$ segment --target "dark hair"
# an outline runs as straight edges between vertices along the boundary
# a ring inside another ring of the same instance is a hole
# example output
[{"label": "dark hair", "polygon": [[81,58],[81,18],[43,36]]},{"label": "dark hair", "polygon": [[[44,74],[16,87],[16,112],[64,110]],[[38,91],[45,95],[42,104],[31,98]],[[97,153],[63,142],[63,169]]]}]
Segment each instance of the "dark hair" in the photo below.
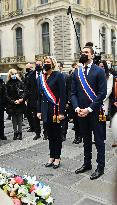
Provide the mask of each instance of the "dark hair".
[{"label": "dark hair", "polygon": [[94,53],[94,51],[92,47],[90,46],[87,46],[83,47],[83,49],[86,48],[90,49],[92,56]]},{"label": "dark hair", "polygon": [[72,65],[72,67],[76,66],[78,64],[74,62]]},{"label": "dark hair", "polygon": [[84,45],[87,46],[93,47],[93,43],[92,42],[88,42]]},{"label": "dark hair", "polygon": [[61,65],[59,66],[63,68],[63,63],[59,61],[56,63],[58,63]]},{"label": "dark hair", "polygon": [[107,63],[105,60],[101,60],[100,62],[99,60],[98,67],[100,63],[103,63],[106,76],[107,79],[109,76],[109,71]]}]

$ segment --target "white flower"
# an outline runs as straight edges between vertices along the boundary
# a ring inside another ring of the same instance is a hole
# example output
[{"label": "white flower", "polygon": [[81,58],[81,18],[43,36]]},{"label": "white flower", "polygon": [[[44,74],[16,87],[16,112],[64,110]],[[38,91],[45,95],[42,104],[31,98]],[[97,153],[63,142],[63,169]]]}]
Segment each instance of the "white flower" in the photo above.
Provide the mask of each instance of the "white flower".
[{"label": "white flower", "polygon": [[33,193],[30,194],[26,194],[28,195],[26,197],[22,197],[21,200],[22,202],[30,205],[31,204],[32,205],[36,205],[36,200],[39,198],[34,196],[36,195]]},{"label": "white flower", "polygon": [[19,186],[18,193],[19,194],[27,195],[28,194],[28,190],[25,185],[21,185],[23,186]]},{"label": "white flower", "polygon": [[51,192],[51,188],[49,186],[45,186],[45,184],[42,189],[39,189],[37,188],[36,192],[38,196],[40,196],[44,199],[48,198],[50,196]]},{"label": "white flower", "polygon": [[35,185],[39,182],[37,181],[36,180],[36,176],[32,177],[25,175],[22,177],[27,180],[29,184]]},{"label": "white flower", "polygon": [[53,199],[50,195],[47,200],[46,198],[46,201],[49,205],[49,203],[53,203]]}]

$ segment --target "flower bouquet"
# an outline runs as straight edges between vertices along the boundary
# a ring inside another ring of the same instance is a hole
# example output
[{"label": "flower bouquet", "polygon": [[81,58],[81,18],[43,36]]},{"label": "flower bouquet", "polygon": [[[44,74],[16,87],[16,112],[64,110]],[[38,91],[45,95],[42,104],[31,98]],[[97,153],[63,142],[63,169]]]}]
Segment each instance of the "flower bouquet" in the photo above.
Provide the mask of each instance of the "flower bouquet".
[{"label": "flower bouquet", "polygon": [[8,172],[3,168],[0,168],[0,188],[10,197],[11,197],[15,205],[54,205],[53,199],[51,196],[51,188],[43,183],[37,181],[35,175],[34,177],[26,176],[28,175],[21,176]]}]

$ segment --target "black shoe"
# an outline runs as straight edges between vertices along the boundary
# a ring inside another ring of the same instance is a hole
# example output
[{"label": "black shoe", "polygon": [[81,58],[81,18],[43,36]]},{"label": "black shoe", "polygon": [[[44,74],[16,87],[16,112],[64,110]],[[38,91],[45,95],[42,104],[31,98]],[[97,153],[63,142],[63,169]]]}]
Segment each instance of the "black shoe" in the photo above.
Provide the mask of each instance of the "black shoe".
[{"label": "black shoe", "polygon": [[92,169],[92,165],[85,165],[83,164],[81,168],[77,169],[75,172],[76,174],[83,173],[87,171]]},{"label": "black shoe", "polygon": [[34,129],[30,128],[26,131],[29,132],[34,132]]},{"label": "black shoe", "polygon": [[14,132],[14,135],[13,140],[17,140],[18,134],[18,132]]},{"label": "black shoe", "polygon": [[93,180],[98,178],[102,175],[104,174],[104,169],[98,169],[98,167],[92,175],[91,175],[90,179]]},{"label": "black shoe", "polygon": [[53,166],[53,162],[51,163],[47,163],[46,162],[45,167],[52,167]]},{"label": "black shoe", "polygon": [[57,164],[53,164],[53,169],[56,169],[60,167],[60,162]]},{"label": "black shoe", "polygon": [[1,137],[0,138],[2,140],[7,140],[7,137],[5,136]]},{"label": "black shoe", "polygon": [[44,134],[43,140],[48,140],[48,138],[47,134]]},{"label": "black shoe", "polygon": [[33,139],[34,140],[36,140],[40,138],[41,136],[40,135],[36,135]]},{"label": "black shoe", "polygon": [[18,139],[21,140],[22,140],[22,132],[19,132],[18,135]]}]

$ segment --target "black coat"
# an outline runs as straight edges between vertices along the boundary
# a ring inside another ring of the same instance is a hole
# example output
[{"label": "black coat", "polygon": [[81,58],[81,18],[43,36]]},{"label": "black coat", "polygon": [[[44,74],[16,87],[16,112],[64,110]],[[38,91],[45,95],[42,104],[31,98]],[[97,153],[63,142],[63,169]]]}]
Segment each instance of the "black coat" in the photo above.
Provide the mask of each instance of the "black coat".
[{"label": "black coat", "polygon": [[31,109],[37,109],[38,92],[38,88],[36,76],[36,71],[31,72],[28,76],[27,83],[26,81],[25,89],[24,100],[27,100],[27,106]]},{"label": "black coat", "polygon": [[11,114],[24,113],[25,106],[24,102],[23,102],[19,104],[15,104],[15,100],[17,100],[23,98],[24,92],[24,86],[22,82],[23,81],[17,80],[19,79],[14,80],[11,79],[7,82],[6,87],[6,101],[7,99],[6,108],[6,112],[9,114]]},{"label": "black coat", "polygon": [[4,108],[5,106],[5,84],[3,80],[1,78],[0,81],[0,108]]},{"label": "black coat", "polygon": [[[46,82],[54,95],[56,97],[57,103],[60,101],[59,110],[59,114],[65,114],[66,96],[65,80],[63,76],[60,72],[54,71],[46,81]],[[44,122],[51,121],[52,121],[54,113],[54,104],[50,101],[48,99],[43,90],[40,81],[39,83],[38,100],[38,104],[37,111],[40,113],[42,113],[42,118]],[[56,115],[58,115],[57,110],[58,112],[58,106],[56,106]]]}]

